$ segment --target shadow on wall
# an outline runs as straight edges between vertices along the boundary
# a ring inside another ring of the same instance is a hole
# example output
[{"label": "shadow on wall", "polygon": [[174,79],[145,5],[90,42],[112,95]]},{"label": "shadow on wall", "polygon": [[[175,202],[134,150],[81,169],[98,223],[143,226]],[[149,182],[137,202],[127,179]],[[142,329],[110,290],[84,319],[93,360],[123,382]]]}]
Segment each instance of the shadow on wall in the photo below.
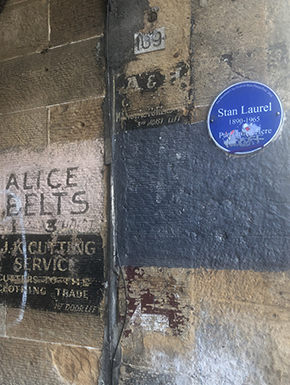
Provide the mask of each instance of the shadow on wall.
[{"label": "shadow on wall", "polygon": [[0,0],[0,14],[2,12],[4,8],[7,1],[8,0]]}]

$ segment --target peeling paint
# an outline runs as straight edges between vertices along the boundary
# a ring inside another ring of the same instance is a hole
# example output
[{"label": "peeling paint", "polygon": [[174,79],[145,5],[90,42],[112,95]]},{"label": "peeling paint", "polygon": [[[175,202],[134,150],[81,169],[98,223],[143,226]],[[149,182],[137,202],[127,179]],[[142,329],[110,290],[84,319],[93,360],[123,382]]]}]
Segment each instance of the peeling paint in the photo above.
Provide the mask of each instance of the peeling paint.
[{"label": "peeling paint", "polygon": [[[129,291],[129,302],[135,310],[130,312],[125,334],[122,339],[123,355],[123,364],[120,377],[121,384],[147,384],[163,382],[167,384],[211,385],[214,383],[218,385],[254,384],[263,385],[280,383],[287,385],[287,365],[290,336],[288,328],[290,303],[286,292],[289,284],[289,273],[256,273],[252,271],[222,271],[203,269],[175,269],[146,267],[133,269],[128,267],[125,272]],[[155,299],[155,307],[162,309],[173,308],[183,316],[184,325],[179,324],[177,331],[171,326],[160,332],[152,317],[152,295]],[[175,294],[167,296],[168,303],[165,299],[168,292]]]},{"label": "peeling paint", "polygon": [[167,315],[151,314],[142,313],[141,310],[141,304],[139,304],[133,314],[130,320],[130,324],[134,326],[135,327],[140,327],[145,330],[153,332],[161,332],[161,333],[165,332],[168,327],[169,329],[169,321]]},{"label": "peeling paint", "polygon": [[190,306],[184,305],[183,300],[185,293],[182,283],[177,283],[173,276],[164,277],[162,268],[160,271],[161,275],[165,280],[166,284],[161,291],[155,276],[147,273],[145,275],[143,269],[133,268],[128,267],[126,270],[126,278],[128,297],[127,296],[128,308],[128,315],[130,319],[128,327],[125,330],[124,335],[128,337],[132,333],[131,326],[138,327],[144,326],[144,330],[158,331],[163,332],[171,330],[170,334],[175,335],[180,335],[187,326],[189,319]]}]

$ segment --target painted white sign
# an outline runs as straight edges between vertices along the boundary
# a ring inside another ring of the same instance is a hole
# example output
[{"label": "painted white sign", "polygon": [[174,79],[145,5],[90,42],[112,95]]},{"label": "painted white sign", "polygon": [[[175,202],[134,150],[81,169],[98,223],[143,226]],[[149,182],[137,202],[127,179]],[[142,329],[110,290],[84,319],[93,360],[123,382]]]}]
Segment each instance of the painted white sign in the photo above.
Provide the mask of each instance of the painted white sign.
[{"label": "painted white sign", "polygon": [[57,144],[41,152],[33,152],[26,150],[19,152],[0,154],[1,173],[0,182],[2,187],[0,193],[0,230],[2,234],[21,233],[24,227],[25,233],[40,234],[57,233],[61,234],[80,233],[100,233],[103,221],[104,199],[103,172],[103,140],[81,142],[69,144]]}]

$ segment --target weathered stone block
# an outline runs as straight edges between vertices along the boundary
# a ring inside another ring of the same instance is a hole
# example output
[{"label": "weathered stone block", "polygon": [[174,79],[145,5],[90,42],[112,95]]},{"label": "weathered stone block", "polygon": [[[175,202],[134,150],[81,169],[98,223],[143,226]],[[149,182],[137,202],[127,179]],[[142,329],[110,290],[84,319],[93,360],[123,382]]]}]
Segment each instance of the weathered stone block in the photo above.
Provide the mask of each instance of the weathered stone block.
[{"label": "weathered stone block", "polygon": [[57,369],[60,376],[65,383],[80,385],[93,385],[97,384],[99,374],[100,358],[100,351],[93,349],[89,349],[64,346],[58,346],[54,345],[49,347],[51,354],[53,363]]},{"label": "weathered stone block", "polygon": [[73,383],[77,385],[91,385],[96,384],[99,371],[98,367],[100,353],[98,350],[54,345],[16,339],[1,338],[0,351],[1,360],[0,373],[0,383],[10,385],[16,384],[31,385],[45,385],[49,384],[60,385],[64,385],[68,383]]},{"label": "weathered stone block", "polygon": [[50,142],[69,142],[103,137],[103,112],[102,110],[103,98],[99,98],[97,99],[92,99],[79,102],[56,106],[50,108],[50,124],[49,128]]},{"label": "weathered stone block", "polygon": [[289,314],[285,317],[290,305],[288,293],[288,289],[290,285],[289,272],[283,272],[276,273],[268,272],[241,271],[229,270],[219,270],[197,269],[191,271],[191,282],[188,286],[192,288],[188,290],[193,302],[196,304],[203,302],[209,303],[213,302],[217,303],[219,302],[229,304],[229,306],[238,306],[245,304],[254,308],[258,307],[260,313],[263,309],[270,317],[277,311],[285,321],[289,318]]},{"label": "weathered stone block", "polygon": [[1,336],[5,336],[6,334],[6,310],[5,306],[1,305],[0,308],[0,334]]},{"label": "weathered stone block", "polygon": [[[60,376],[57,369],[52,361],[51,354],[46,344],[38,344],[33,342],[14,339],[1,338],[0,351],[1,358],[0,377],[0,382],[4,384],[17,384],[30,385],[34,384],[41,385],[45,385],[49,383],[58,384],[66,384]],[[11,364],[13,361],[14,365]]]},{"label": "weathered stone block", "polygon": [[262,82],[265,81],[266,73],[266,56],[265,49],[259,47],[251,50],[245,50],[241,49],[234,52],[226,53],[224,54],[222,50],[214,56],[210,49],[210,48],[200,50],[196,47],[195,81],[195,107],[203,107],[211,104],[217,95],[227,87],[235,83],[244,81],[249,79]]},{"label": "weathered stone block", "polygon": [[9,7],[10,5],[14,5],[14,4],[22,2],[26,2],[30,0],[8,0],[5,6],[5,7]]},{"label": "weathered stone block", "polygon": [[[222,271],[203,269],[163,269],[162,268],[126,268],[126,278],[128,290],[128,301],[129,311],[125,330],[122,341],[124,363],[121,368],[120,384],[133,384],[138,382],[163,381],[174,384],[190,384],[194,381],[216,383],[220,382],[254,384],[274,384],[278,382],[286,385],[289,378],[289,369],[287,363],[289,352],[289,333],[287,329],[289,318],[287,291],[289,287],[289,273],[256,273],[252,271]],[[168,325],[162,320],[162,315],[168,318]]]},{"label": "weathered stone block", "polygon": [[8,2],[0,16],[1,33],[0,34],[0,60],[18,56],[41,50],[48,46],[48,7],[47,0],[32,0],[9,6],[11,2]]},{"label": "weathered stone block", "polygon": [[22,146],[26,146],[35,149],[39,149],[44,148],[47,144],[47,110],[44,108],[10,114],[6,114],[0,115],[0,133],[1,137],[0,148],[3,150],[7,148],[10,148]]},{"label": "weathered stone block", "polygon": [[104,26],[105,16],[105,8],[106,2],[103,0],[72,0],[68,2],[65,0],[51,0],[50,5],[51,31],[51,43],[53,46],[83,39],[102,34]]},{"label": "weathered stone block", "polygon": [[195,106],[209,105],[215,97],[225,88],[233,83],[250,79],[255,80],[266,81],[266,63],[265,20],[266,18],[264,1],[257,2],[252,0],[249,2],[229,2],[225,1],[217,2],[208,2],[207,6],[203,7],[199,6],[198,2],[192,2],[192,8],[194,20],[194,26],[192,38],[194,50],[194,70]]},{"label": "weathered stone block", "polygon": [[99,95],[103,95],[104,91],[104,71],[102,55],[100,48],[100,40],[97,38],[91,40],[54,49],[40,55],[40,53],[18,58],[0,63],[0,76],[1,80],[0,91],[0,112],[5,112],[51,105],[75,100],[79,100]]},{"label": "weathered stone block", "polygon": [[283,103],[285,109],[289,109],[290,105],[289,88],[290,90],[289,71],[289,65],[290,59],[289,55],[290,49],[289,24],[290,19],[288,10],[290,5],[284,1],[277,1],[275,2],[267,1],[266,9],[267,13],[266,31],[267,33],[266,37],[267,47],[267,67],[268,83],[279,95],[282,99]]},{"label": "weathered stone block", "polygon": [[47,312],[43,312],[29,309],[25,311],[23,320],[18,323],[14,323],[19,314],[19,309],[7,308],[7,334],[9,337],[22,338],[50,342],[56,342],[62,344],[68,344],[92,347],[97,348],[102,348],[103,340],[103,334],[104,324],[102,316],[104,310],[100,309],[101,316],[86,314],[67,314]]}]

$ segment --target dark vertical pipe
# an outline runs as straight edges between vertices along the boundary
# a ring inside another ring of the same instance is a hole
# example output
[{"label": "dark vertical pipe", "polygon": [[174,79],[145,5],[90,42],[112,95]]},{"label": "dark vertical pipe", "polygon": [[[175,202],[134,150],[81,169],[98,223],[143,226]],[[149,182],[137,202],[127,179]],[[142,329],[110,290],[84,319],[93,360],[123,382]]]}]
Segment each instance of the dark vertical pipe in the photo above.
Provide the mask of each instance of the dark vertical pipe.
[{"label": "dark vertical pipe", "polygon": [[106,89],[107,89],[104,107],[105,133],[105,165],[107,169],[107,208],[106,213],[108,220],[108,238],[106,254],[106,280],[108,283],[106,301],[106,323],[104,337],[104,342],[101,366],[101,371],[99,381],[99,385],[117,385],[118,383],[120,360],[120,354],[118,345],[119,341],[117,306],[117,290],[118,272],[116,268],[116,233],[115,226],[116,220],[115,216],[114,175],[114,146],[115,124],[115,75],[109,64],[110,24],[111,1],[108,0],[107,7],[106,28],[105,32],[106,62]]}]

